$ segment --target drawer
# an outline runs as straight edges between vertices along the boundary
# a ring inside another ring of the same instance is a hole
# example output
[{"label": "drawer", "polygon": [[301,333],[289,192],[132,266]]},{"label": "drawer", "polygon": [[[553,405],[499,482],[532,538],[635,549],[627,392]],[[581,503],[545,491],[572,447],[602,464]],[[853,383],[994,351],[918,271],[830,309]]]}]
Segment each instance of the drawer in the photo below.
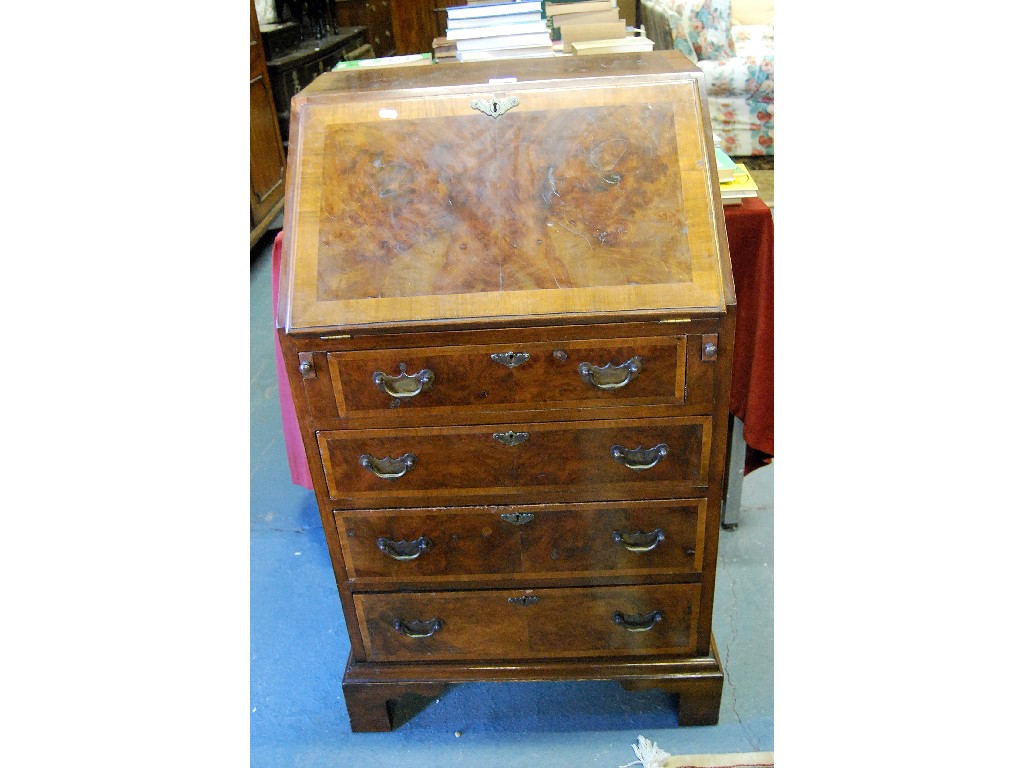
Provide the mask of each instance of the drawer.
[{"label": "drawer", "polygon": [[307,381],[310,403],[317,415],[327,418],[343,418],[391,411],[407,414],[410,419],[455,408],[486,412],[546,408],[574,408],[660,404],[697,404],[711,402],[712,365],[700,360],[701,339],[699,335],[675,337],[581,340],[540,343],[520,343],[336,352],[324,354],[328,375],[323,382]]},{"label": "drawer", "polygon": [[704,499],[523,506],[514,507],[484,506],[432,509],[335,511],[335,516],[349,577],[353,582],[376,583],[425,580],[450,584],[467,579],[504,579],[518,575],[531,579],[548,576],[632,576],[652,574],[694,574],[701,570],[705,508]]},{"label": "drawer", "polygon": [[341,430],[316,433],[330,498],[373,507],[436,506],[464,503],[511,503],[515,501],[579,501],[689,497],[707,488],[711,441],[711,416],[572,422],[516,423],[446,427],[401,428],[386,430]]},{"label": "drawer", "polygon": [[695,583],[612,587],[366,594],[353,596],[368,661],[464,660],[626,656],[693,653],[696,647],[695,632],[701,586]]}]

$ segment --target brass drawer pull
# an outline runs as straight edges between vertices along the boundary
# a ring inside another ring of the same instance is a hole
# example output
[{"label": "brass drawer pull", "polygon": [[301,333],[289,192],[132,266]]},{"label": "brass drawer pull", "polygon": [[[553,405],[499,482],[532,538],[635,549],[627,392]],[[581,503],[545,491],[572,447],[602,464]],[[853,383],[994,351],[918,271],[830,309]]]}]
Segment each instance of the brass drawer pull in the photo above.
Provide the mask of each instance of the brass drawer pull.
[{"label": "brass drawer pull", "polygon": [[616,366],[609,362],[603,366],[597,367],[588,362],[584,362],[579,365],[578,370],[584,381],[599,389],[606,390],[615,390],[625,386],[636,378],[642,369],[642,357],[634,356],[625,362]]},{"label": "brass drawer pull", "polygon": [[431,637],[443,628],[444,622],[438,618],[424,621],[417,620],[407,621],[399,619],[394,620],[392,625],[395,630],[411,638],[418,639]]},{"label": "brass drawer pull", "polygon": [[500,433],[495,433],[491,436],[497,441],[508,446],[516,446],[526,441],[529,437],[529,432],[519,432],[511,431]]},{"label": "brass drawer pull", "polygon": [[533,605],[539,602],[540,598],[531,594],[530,596],[514,597],[507,598],[509,603],[520,606],[528,606]]},{"label": "brass drawer pull", "polygon": [[395,459],[390,457],[378,458],[366,454],[360,455],[360,465],[381,479],[392,480],[400,478],[406,474],[415,465],[416,457],[413,453],[407,453]]},{"label": "brass drawer pull", "polygon": [[657,610],[645,615],[625,615],[617,611],[612,616],[614,623],[631,632],[643,632],[648,631],[664,618],[661,611]]},{"label": "brass drawer pull", "polygon": [[412,541],[396,541],[383,537],[377,540],[378,547],[382,553],[396,560],[403,561],[416,559],[432,546],[431,539],[422,536]]},{"label": "brass drawer pull", "polygon": [[517,513],[504,513],[500,515],[501,519],[514,525],[524,525],[529,523],[534,520],[535,515],[531,513]]},{"label": "brass drawer pull", "polygon": [[372,374],[372,380],[379,390],[395,398],[411,398],[429,390],[434,382],[434,373],[426,368],[412,375],[406,373],[406,363],[399,363],[399,376],[392,376],[381,371],[377,371]]},{"label": "brass drawer pull", "polygon": [[510,369],[517,367],[527,362],[530,358],[529,353],[514,352],[510,351],[505,353],[494,353],[489,356],[495,362],[505,366]]},{"label": "brass drawer pull", "polygon": [[611,455],[614,460],[633,470],[646,470],[652,468],[668,454],[668,447],[662,443],[648,449],[638,447],[634,449],[626,449],[620,445],[612,445],[611,450]]},{"label": "brass drawer pull", "polygon": [[613,537],[616,543],[620,544],[626,549],[631,552],[648,552],[653,550],[659,543],[665,539],[665,534],[662,529],[658,528],[648,533],[644,533],[639,531],[631,533],[623,533],[619,531],[613,531]]}]

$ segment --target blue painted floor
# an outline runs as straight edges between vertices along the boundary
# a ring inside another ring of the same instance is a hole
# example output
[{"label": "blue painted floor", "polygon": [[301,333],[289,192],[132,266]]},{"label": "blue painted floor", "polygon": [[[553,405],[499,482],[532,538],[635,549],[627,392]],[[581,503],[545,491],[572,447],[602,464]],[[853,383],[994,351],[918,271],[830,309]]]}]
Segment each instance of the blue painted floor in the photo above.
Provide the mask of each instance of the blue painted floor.
[{"label": "blue painted floor", "polygon": [[773,668],[773,466],[757,470],[744,480],[739,528],[721,533],[714,630],[727,677],[718,726],[677,728],[673,697],[659,691],[627,692],[615,683],[466,684],[452,687],[439,699],[417,712],[415,703],[402,706],[403,725],[388,734],[351,734],[340,685],[349,645],[332,570],[313,492],[291,484],[281,425],[274,357],[270,278],[273,230],[253,250],[251,277],[251,493],[250,600],[251,768],[390,766],[401,764],[563,768],[586,766],[613,768],[635,760],[631,747],[641,733],[672,754],[774,751]]}]

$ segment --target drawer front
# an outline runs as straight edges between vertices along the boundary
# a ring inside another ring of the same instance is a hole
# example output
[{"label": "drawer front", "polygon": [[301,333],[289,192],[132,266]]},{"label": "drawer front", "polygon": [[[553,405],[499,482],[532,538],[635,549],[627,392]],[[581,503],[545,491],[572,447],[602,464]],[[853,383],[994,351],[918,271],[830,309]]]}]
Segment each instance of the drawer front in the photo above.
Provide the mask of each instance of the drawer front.
[{"label": "drawer front", "polygon": [[374,507],[441,505],[472,499],[487,503],[500,499],[551,501],[576,501],[681,497],[707,488],[711,441],[711,417],[697,416],[586,422],[509,423],[485,425],[318,432],[317,436],[330,497]]},{"label": "drawer front", "polygon": [[693,574],[700,571],[706,501],[702,499],[685,500],[498,507],[464,507],[433,509],[335,511],[335,516],[350,580],[374,583],[426,580],[449,584],[468,579],[506,579],[510,576],[608,575]]},{"label": "drawer front", "polygon": [[545,406],[593,406],[683,402],[686,395],[687,338],[664,338],[569,341],[539,344],[484,345],[333,353],[327,355],[335,402],[339,416],[397,408],[428,412],[454,407],[485,410]]},{"label": "drawer front", "polygon": [[695,651],[695,631],[701,587],[698,583],[636,586],[523,590],[490,590],[451,592],[354,594],[354,601],[368,661],[514,659],[667,654],[686,654]]}]

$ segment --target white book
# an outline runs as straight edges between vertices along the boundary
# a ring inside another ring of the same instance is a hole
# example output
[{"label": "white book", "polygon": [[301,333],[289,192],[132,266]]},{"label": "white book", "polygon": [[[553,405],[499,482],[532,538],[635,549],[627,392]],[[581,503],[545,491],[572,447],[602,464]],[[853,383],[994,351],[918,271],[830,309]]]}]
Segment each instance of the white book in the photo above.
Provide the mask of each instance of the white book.
[{"label": "white book", "polygon": [[571,44],[572,52],[579,55],[624,52],[645,52],[653,50],[653,41],[645,37],[632,36],[619,39],[581,41]]},{"label": "white book", "polygon": [[481,61],[515,58],[529,58],[548,57],[561,54],[556,54],[552,47],[548,45],[522,48],[487,50],[457,52],[457,59],[462,62]]},{"label": "white book", "polygon": [[552,41],[548,32],[517,35],[506,35],[465,40],[457,40],[456,45],[457,51],[464,51],[503,48],[519,48],[543,45],[550,46]]},{"label": "white book", "polygon": [[522,0],[518,2],[510,2],[480,5],[455,6],[447,8],[447,19],[475,18],[499,15],[510,13],[537,11],[543,11],[541,0]]},{"label": "white book", "polygon": [[488,26],[494,26],[512,23],[535,21],[544,21],[544,15],[539,12],[524,12],[526,13],[505,14],[498,16],[483,17],[460,19],[448,19],[447,24],[447,30],[461,29]]},{"label": "white book", "polygon": [[478,27],[463,29],[448,29],[446,37],[454,41],[509,35],[539,33],[548,33],[548,27],[544,21],[539,20],[522,23],[507,24],[490,27]]}]

